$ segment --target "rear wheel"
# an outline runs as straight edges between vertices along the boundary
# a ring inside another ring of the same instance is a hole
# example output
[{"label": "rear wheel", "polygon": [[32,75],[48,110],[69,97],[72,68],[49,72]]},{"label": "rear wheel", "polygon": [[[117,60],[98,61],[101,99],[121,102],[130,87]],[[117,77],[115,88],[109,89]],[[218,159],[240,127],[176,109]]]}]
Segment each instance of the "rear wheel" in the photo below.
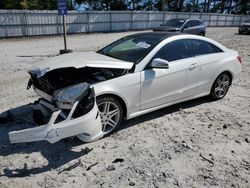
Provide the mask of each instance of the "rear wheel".
[{"label": "rear wheel", "polygon": [[221,99],[226,95],[229,89],[231,83],[231,79],[229,75],[227,73],[223,73],[217,77],[213,85],[211,90],[211,94],[212,98],[216,100]]},{"label": "rear wheel", "polygon": [[121,123],[123,116],[123,109],[120,103],[116,98],[109,96],[103,96],[105,97],[101,97],[97,98],[97,103],[100,114],[102,126],[102,130],[105,136],[113,132]]}]

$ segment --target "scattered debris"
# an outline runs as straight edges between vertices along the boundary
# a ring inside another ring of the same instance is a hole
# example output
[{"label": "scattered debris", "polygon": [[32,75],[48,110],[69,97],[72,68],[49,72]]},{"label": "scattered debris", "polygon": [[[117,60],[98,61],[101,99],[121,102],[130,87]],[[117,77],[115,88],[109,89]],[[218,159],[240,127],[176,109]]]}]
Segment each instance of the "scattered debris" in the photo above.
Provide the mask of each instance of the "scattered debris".
[{"label": "scattered debris", "polygon": [[202,157],[202,159],[208,162],[213,166],[214,166],[214,162],[213,161],[208,159],[205,157],[200,153],[200,157]]},{"label": "scattered debris", "polygon": [[111,171],[115,170],[115,166],[113,165],[109,165],[106,169],[106,171]]},{"label": "scattered debris", "polygon": [[165,172],[162,172],[163,177],[165,177],[166,179],[167,176]]},{"label": "scattered debris", "polygon": [[86,154],[87,154],[93,150],[93,148],[89,149],[87,146],[85,149]]},{"label": "scattered debris", "polygon": [[116,158],[112,163],[116,163],[121,162],[119,163],[124,162],[124,159],[120,158]]},{"label": "scattered debris", "polygon": [[58,174],[63,173],[61,172],[69,171],[76,168],[77,167],[82,165],[80,158],[79,161],[68,167],[58,172]]},{"label": "scattered debris", "polygon": [[241,142],[239,140],[235,140],[236,143],[240,144]]},{"label": "scattered debris", "polygon": [[247,143],[250,143],[249,139],[246,137],[245,140]]},{"label": "scattered debris", "polygon": [[135,186],[135,183],[131,181],[129,182],[129,186]]},{"label": "scattered debris", "polygon": [[92,167],[97,165],[99,162],[97,162],[91,165],[86,168],[86,171],[89,171]]}]

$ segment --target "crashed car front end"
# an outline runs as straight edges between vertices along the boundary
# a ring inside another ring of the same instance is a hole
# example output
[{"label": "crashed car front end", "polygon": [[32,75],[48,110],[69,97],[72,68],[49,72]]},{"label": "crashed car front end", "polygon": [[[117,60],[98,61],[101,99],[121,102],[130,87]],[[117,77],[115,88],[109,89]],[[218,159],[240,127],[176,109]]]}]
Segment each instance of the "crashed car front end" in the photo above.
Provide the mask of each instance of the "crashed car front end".
[{"label": "crashed car front end", "polygon": [[54,143],[64,138],[76,136],[81,140],[85,142],[90,142],[98,139],[104,136],[100,115],[96,101],[96,96],[93,85],[99,82],[105,81],[127,74],[132,67],[134,63],[120,61],[112,58],[91,52],[87,52],[83,53],[73,53],[69,55],[66,54],[55,58],[46,64],[31,68],[28,72],[30,75],[30,79],[28,83],[27,89],[32,87],[41,98],[31,105],[33,113],[33,119],[37,126],[33,128],[9,132],[9,139],[11,143],[16,143],[37,141],[46,140],[51,143]]},{"label": "crashed car front end", "polygon": [[64,138],[81,134],[81,140],[88,142],[96,140],[103,137],[103,133],[102,128],[100,117],[97,105],[95,99],[94,89],[89,87],[89,84],[85,83],[81,83],[55,91],[52,101],[48,101],[44,99],[40,99],[32,105],[33,111],[33,119],[38,125],[37,127],[18,131],[14,131],[9,133],[9,138],[11,143],[29,142],[36,141],[46,140],[51,143],[54,143]]}]

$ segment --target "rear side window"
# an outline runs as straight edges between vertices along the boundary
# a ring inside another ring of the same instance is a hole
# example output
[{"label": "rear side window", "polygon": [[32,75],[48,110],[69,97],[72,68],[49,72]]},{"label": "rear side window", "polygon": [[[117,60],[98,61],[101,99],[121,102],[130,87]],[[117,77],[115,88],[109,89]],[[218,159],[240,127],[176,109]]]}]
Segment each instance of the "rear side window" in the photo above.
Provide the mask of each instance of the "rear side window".
[{"label": "rear side window", "polygon": [[186,58],[192,57],[193,55],[191,51],[191,47],[188,41],[186,40],[177,40],[172,42],[171,42],[167,44],[159,50],[153,58],[153,59],[158,58],[160,58],[169,61],[169,62]]},{"label": "rear side window", "polygon": [[192,52],[194,56],[204,55],[209,54],[223,52],[221,49],[214,45],[208,42],[200,40],[194,39],[190,41],[192,42]]}]

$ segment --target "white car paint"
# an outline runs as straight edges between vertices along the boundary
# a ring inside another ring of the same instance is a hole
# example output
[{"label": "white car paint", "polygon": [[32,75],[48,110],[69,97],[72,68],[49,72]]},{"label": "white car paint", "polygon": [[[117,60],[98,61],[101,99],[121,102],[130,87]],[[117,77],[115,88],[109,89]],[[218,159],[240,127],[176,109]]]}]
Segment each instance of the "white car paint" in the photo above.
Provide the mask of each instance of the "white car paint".
[{"label": "white car paint", "polygon": [[29,72],[33,72],[37,74],[39,77],[43,76],[46,72],[54,70],[60,68],[72,67],[77,68],[89,67],[102,68],[114,68],[127,69],[131,69],[133,65],[133,63],[131,62],[127,62],[117,59],[99,54],[92,51],[88,52],[74,53],[65,54],[58,56],[52,58],[48,61],[35,66],[30,69]]},{"label": "white car paint", "polygon": [[[95,91],[96,96],[107,95],[114,95],[118,97],[124,102],[126,109],[125,119],[129,119],[173,104],[208,95],[215,80],[222,72],[226,71],[230,72],[234,81],[236,80],[241,70],[241,66],[237,59],[238,53],[210,39],[204,37],[193,35],[179,35],[169,37],[162,41],[150,51],[148,55],[135,66],[134,72],[116,78],[101,82],[92,85]],[[179,39],[197,39],[209,42],[220,48],[223,52],[192,57],[170,62],[168,69],[156,69],[158,68],[144,69],[158,51],[166,44]],[[31,70],[36,71],[38,70],[44,74],[44,70],[48,71],[59,68],[66,67],[73,67],[77,68],[87,66],[92,67],[115,68],[121,68],[128,69],[132,68],[133,63],[122,61],[92,52],[85,52],[64,55],[53,59],[50,62]],[[93,119],[97,112],[97,108],[92,115],[92,120],[87,120],[83,118],[89,114],[83,116],[77,124],[78,133],[74,132],[75,135],[80,134],[81,139],[87,141],[91,141],[95,140],[103,135],[100,126],[100,119]],[[36,134],[39,139],[49,140],[51,142],[57,141],[68,136],[73,136],[73,132],[63,131],[63,127],[71,127],[67,122],[62,122],[61,129],[63,136],[49,139],[44,137],[44,132]],[[38,140],[28,134],[34,131],[29,130],[24,139],[20,138],[21,133],[10,133],[11,142],[37,141]],[[36,89],[38,94],[50,101],[52,97]],[[91,133],[87,130],[94,127],[95,131]],[[88,136],[84,137],[84,133],[88,133]],[[74,125],[72,122],[72,129],[74,129]],[[50,127],[50,125],[45,125],[45,127]],[[79,127],[82,123],[82,129]],[[91,123],[93,127],[90,128]]]}]

